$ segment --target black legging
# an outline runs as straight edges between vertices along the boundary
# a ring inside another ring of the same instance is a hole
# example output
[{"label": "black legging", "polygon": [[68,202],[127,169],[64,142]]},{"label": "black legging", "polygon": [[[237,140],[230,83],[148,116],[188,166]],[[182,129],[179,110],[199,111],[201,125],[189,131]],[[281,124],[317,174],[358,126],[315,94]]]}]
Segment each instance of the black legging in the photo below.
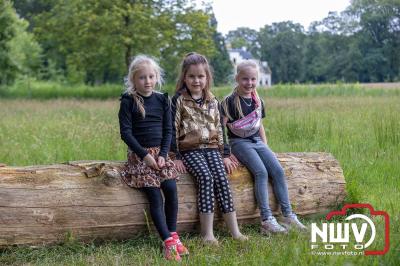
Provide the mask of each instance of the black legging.
[{"label": "black legging", "polygon": [[229,184],[221,155],[217,149],[200,149],[196,150],[193,150],[182,153],[183,157],[183,161],[189,173],[196,178],[198,187],[198,208],[200,213],[214,213],[214,194],[217,199],[218,205],[222,213],[229,213],[234,211],[233,201]]},{"label": "black legging", "polygon": [[[175,232],[176,230],[177,217],[178,207],[178,201],[176,181],[174,180],[166,180],[161,183],[161,188],[151,187],[145,187],[141,189],[146,193],[150,206],[150,213],[154,224],[163,241],[170,237],[170,232]],[[163,200],[161,189],[163,193],[165,200],[165,205],[164,207]]]}]

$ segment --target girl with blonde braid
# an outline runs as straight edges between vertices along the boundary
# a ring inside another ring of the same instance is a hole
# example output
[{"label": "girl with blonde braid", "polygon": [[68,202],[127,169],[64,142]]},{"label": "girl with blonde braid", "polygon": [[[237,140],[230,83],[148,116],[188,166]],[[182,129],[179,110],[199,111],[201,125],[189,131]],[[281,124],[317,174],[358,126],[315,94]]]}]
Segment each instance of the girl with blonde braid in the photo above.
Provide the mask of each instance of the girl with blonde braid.
[{"label": "girl with blonde braid", "polygon": [[[237,85],[232,93],[223,100],[222,105],[222,114],[224,118],[223,124],[227,126],[227,133],[232,154],[244,165],[247,167],[254,177],[255,181],[255,194],[261,214],[261,232],[265,234],[274,233],[286,233],[289,227],[305,230],[306,228],[292,211],[289,199],[287,186],[283,169],[275,155],[269,147],[267,141],[263,125],[261,120],[265,117],[264,103],[257,94],[256,88],[258,83],[259,71],[259,66],[254,60],[245,60],[238,64],[235,78]],[[281,226],[277,221],[273,215],[269,205],[268,186],[268,177],[272,177],[273,189],[281,208],[284,217]]]},{"label": "girl with blonde braid", "polygon": [[[163,249],[164,257],[168,260],[181,260],[180,256],[188,254],[187,248],[182,244],[176,231],[178,204],[177,188],[176,184],[177,174],[174,164],[168,156],[172,134],[172,129],[170,105],[168,95],[155,91],[156,86],[161,86],[162,80],[162,70],[153,58],[142,55],[135,57],[130,66],[127,81],[127,91],[122,95],[119,113],[119,120],[121,137],[128,147],[128,160],[122,173],[122,178],[128,186],[139,189],[145,193],[150,203],[150,213],[154,224],[163,242]],[[164,205],[162,193],[165,199]]]}]

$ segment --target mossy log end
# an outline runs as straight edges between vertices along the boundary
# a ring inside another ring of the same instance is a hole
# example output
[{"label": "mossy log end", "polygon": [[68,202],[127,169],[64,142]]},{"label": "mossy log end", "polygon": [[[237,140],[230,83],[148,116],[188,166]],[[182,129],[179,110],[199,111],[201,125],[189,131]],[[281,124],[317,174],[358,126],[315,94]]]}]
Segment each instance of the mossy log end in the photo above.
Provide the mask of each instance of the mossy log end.
[{"label": "mossy log end", "polygon": [[[147,200],[142,192],[128,187],[120,180],[119,170],[124,162],[106,161],[74,161],[63,164],[17,167],[9,167],[4,165],[0,166],[0,248],[12,245],[42,245],[63,242],[68,235],[83,241],[110,239],[127,239],[138,233],[147,231],[146,215],[150,220]],[[327,153],[281,153],[277,155],[286,173],[290,198],[294,211],[300,215],[325,213],[344,201],[345,194],[345,182],[342,170],[334,157]],[[259,215],[254,195],[253,180],[246,168],[240,166],[229,178],[239,222],[244,223],[256,220]],[[191,176],[186,174],[181,176],[178,186],[179,202],[178,231],[192,231],[199,222],[196,201],[196,189],[194,181]],[[271,208],[275,214],[280,212],[270,184],[269,188]]]}]

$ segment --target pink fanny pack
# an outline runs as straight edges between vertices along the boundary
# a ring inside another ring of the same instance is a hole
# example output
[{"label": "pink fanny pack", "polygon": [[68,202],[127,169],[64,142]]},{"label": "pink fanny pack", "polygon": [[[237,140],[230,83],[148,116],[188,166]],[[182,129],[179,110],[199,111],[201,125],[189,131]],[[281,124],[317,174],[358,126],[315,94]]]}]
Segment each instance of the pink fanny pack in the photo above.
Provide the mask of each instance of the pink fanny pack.
[{"label": "pink fanny pack", "polygon": [[240,137],[245,138],[249,137],[253,135],[259,131],[261,124],[261,106],[258,106],[256,109],[244,117],[232,123],[227,123],[227,125],[231,132]]}]

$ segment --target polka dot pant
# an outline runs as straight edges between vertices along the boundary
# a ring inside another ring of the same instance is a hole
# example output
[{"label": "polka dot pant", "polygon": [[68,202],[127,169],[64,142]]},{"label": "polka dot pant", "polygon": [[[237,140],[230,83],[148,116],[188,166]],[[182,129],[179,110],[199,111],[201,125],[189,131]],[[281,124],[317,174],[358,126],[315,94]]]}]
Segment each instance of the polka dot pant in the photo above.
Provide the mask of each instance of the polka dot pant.
[{"label": "polka dot pant", "polygon": [[214,193],[215,195],[220,209],[222,213],[228,213],[234,211],[233,201],[223,162],[220,154],[218,150],[211,149],[205,150],[195,150],[183,153],[183,161],[189,173],[196,178],[198,187],[198,208],[200,213],[214,213]]}]

